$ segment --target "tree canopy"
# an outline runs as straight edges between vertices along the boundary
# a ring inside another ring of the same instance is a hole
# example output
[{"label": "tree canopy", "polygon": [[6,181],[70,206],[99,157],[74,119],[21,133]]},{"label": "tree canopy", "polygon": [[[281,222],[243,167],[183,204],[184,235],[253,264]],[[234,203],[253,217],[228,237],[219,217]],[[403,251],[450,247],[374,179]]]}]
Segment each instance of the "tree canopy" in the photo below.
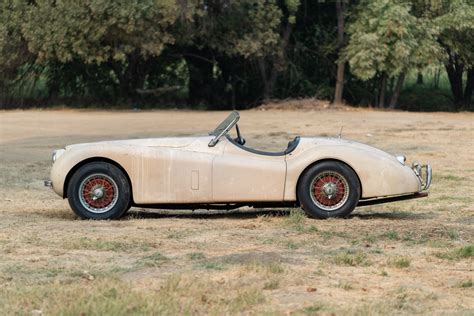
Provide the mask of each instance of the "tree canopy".
[{"label": "tree canopy", "polygon": [[24,103],[89,102],[116,104],[185,104],[213,109],[242,108],[253,106],[267,99],[297,97],[314,97],[332,99],[337,80],[339,97],[349,104],[360,105],[384,106],[387,98],[390,107],[405,107],[398,99],[409,74],[436,70],[433,81],[439,80],[442,67],[449,87],[450,110],[471,109],[474,83],[474,4],[468,0],[361,0],[357,1],[259,0],[79,0],[0,0],[0,103],[2,107]]}]

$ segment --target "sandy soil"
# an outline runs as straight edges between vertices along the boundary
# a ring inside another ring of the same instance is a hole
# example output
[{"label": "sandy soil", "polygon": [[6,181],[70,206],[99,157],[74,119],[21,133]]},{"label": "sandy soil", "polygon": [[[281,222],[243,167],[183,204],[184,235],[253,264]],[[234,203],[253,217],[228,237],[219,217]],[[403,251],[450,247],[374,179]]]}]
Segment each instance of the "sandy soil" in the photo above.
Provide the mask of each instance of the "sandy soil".
[{"label": "sandy soil", "polygon": [[169,212],[133,208],[121,221],[81,221],[74,216],[67,203],[43,186],[43,180],[48,178],[51,150],[73,143],[114,139],[203,134],[214,128],[228,113],[221,112],[165,111],[1,111],[0,119],[0,314],[134,314],[221,314],[378,314],[383,313],[474,314],[473,262],[474,216],[474,115],[470,113],[414,113],[361,110],[281,110],[265,108],[242,112],[240,125],[249,145],[263,149],[282,149],[295,135],[336,136],[343,125],[343,137],[371,144],[392,153],[405,153],[410,163],[414,159],[433,164],[434,180],[429,198],[357,209],[350,218],[324,221],[308,219],[297,210],[241,210],[237,212],[196,214],[189,211]]}]

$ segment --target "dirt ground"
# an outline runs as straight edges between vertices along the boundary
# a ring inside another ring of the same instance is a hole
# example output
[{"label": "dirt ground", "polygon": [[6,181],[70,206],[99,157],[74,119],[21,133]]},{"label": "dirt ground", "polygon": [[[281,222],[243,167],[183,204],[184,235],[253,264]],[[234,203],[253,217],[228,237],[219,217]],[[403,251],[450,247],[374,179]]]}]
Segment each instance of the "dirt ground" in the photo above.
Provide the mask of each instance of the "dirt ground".
[{"label": "dirt ground", "polygon": [[381,314],[474,314],[474,182],[474,115],[470,113],[415,113],[360,110],[282,110],[265,108],[241,113],[241,128],[250,146],[265,149],[282,149],[295,135],[316,136],[335,136],[343,128],[343,137],[374,145],[389,152],[406,154],[410,164],[414,159],[432,164],[435,173],[429,198],[376,206],[357,208],[349,219],[315,220],[307,218],[297,209],[258,210],[248,209],[231,212],[170,212],[134,208],[120,221],[82,221],[74,216],[67,203],[42,184],[49,174],[51,150],[75,143],[114,139],[203,134],[214,128],[228,113],[221,112],[165,111],[1,111],[0,119],[0,314],[50,315],[221,314],[344,314],[364,315]]}]

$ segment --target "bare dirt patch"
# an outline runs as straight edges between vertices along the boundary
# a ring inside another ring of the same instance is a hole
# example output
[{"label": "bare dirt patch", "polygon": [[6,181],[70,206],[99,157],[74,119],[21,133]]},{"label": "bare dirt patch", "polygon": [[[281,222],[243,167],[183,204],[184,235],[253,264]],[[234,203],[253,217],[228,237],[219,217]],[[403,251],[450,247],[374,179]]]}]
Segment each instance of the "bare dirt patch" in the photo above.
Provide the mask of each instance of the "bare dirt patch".
[{"label": "bare dirt patch", "polygon": [[343,137],[367,143],[394,153],[405,153],[409,160],[429,161],[435,170],[430,198],[356,209],[351,218],[320,221],[306,218],[297,210],[240,210],[236,212],[176,212],[133,208],[121,221],[81,221],[74,216],[67,203],[42,186],[42,180],[48,178],[51,150],[72,143],[111,139],[204,134],[228,114],[221,112],[161,111],[2,111],[0,117],[0,314],[158,314],[223,314],[246,313],[296,314],[465,313],[474,313],[473,263],[474,209],[474,115],[467,113],[415,113],[356,110],[273,109],[245,111],[241,113],[241,128],[250,146],[279,151],[295,135],[336,136],[343,125]]}]

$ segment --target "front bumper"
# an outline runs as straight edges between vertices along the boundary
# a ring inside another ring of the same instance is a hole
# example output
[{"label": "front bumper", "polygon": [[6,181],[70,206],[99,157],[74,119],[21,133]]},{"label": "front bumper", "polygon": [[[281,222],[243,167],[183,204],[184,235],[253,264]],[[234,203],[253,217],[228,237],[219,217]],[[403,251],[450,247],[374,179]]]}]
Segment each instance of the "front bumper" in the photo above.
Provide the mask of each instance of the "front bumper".
[{"label": "front bumper", "polygon": [[412,168],[415,174],[418,178],[421,184],[421,190],[419,191],[427,191],[429,188],[431,184],[432,178],[432,168],[429,164],[423,165],[418,164],[420,163],[414,162],[412,166]]}]

